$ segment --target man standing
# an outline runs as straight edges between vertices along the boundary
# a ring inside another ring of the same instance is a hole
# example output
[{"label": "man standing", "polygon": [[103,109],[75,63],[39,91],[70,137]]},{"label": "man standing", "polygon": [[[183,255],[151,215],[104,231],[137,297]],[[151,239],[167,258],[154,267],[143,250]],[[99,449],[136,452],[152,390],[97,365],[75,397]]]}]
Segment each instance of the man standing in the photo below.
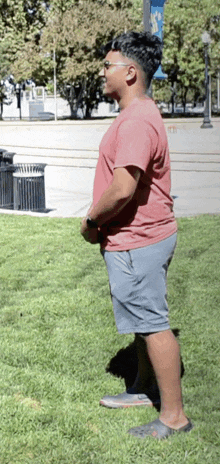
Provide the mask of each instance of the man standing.
[{"label": "man standing", "polygon": [[93,202],[87,216],[82,222],[81,233],[85,239],[91,243],[101,242],[101,251],[107,266],[111,293],[116,323],[119,333],[134,333],[137,345],[139,375],[132,389],[115,396],[105,396],[99,403],[112,408],[152,404],[147,395],[147,355],[154,370],[159,388],[161,405],[160,417],[151,423],[131,429],[128,432],[138,437],[151,436],[159,439],[167,437],[177,431],[190,431],[193,427],[183,410],[180,380],[180,361],[179,346],[169,326],[166,293],[166,282],[167,270],[175,249],[177,227],[173,212],[173,203],[170,194],[170,162],[167,137],[161,116],[155,104],[146,94],[152,78],[160,64],[162,55],[162,46],[159,38],[148,33],[127,32],[114,39],[106,45],[104,66],[100,74],[103,79],[103,93],[118,102],[121,112],[102,139],[94,183]]}]

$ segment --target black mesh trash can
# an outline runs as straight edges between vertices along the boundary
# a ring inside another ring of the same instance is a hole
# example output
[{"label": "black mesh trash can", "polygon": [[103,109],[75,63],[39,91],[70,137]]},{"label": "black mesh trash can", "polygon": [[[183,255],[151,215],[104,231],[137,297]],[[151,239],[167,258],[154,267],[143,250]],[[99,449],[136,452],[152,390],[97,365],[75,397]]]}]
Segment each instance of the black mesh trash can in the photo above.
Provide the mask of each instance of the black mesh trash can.
[{"label": "black mesh trash can", "polygon": [[1,165],[0,168],[0,208],[13,209],[13,176],[14,166],[10,165]]},{"label": "black mesh trash can", "polygon": [[0,165],[1,167],[3,160],[3,156],[5,152],[6,154],[6,150],[3,150],[5,149],[0,148]]},{"label": "black mesh trash can", "polygon": [[13,163],[13,158],[16,153],[9,152],[5,151],[2,155],[2,165],[12,165]]},{"label": "black mesh trash can", "polygon": [[41,211],[45,211],[45,190],[44,171],[46,164],[20,164],[14,164],[13,182],[14,186],[14,209],[19,210]]}]

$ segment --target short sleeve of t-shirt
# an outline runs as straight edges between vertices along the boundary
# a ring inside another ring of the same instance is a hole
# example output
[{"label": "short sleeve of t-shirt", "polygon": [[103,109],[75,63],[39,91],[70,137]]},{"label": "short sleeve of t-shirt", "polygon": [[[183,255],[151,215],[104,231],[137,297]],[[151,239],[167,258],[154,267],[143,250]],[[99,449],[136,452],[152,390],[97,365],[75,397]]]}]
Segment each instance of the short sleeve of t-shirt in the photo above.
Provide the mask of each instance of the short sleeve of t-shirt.
[{"label": "short sleeve of t-shirt", "polygon": [[138,120],[132,119],[121,122],[119,126],[117,131],[116,144],[116,152],[114,168],[127,166],[132,165],[138,167],[145,172],[150,161],[152,152],[152,137],[155,136],[154,131],[150,124],[138,117]]}]

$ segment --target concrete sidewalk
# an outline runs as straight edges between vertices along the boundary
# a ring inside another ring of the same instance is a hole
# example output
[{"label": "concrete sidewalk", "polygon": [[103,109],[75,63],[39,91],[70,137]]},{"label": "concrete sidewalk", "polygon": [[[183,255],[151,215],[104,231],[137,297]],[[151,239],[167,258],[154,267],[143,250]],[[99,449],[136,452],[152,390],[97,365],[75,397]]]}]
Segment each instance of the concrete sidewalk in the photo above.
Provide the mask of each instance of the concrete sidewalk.
[{"label": "concrete sidewalk", "polygon": [[[52,217],[81,217],[85,215],[92,200],[92,193],[95,170],[98,156],[98,146],[103,135],[113,120],[107,119],[102,121],[80,121],[41,123],[1,123],[0,127],[1,137],[1,147],[16,153],[14,162],[30,163],[35,162],[47,163],[45,170],[46,205],[47,211],[43,213],[5,210],[1,208],[0,213],[11,214],[28,214],[33,216]],[[206,213],[215,214],[220,214],[220,119],[216,117],[213,121],[213,129],[200,129],[202,120],[165,120],[171,154],[172,178],[172,194],[174,198],[174,208],[176,217],[189,216]]]}]

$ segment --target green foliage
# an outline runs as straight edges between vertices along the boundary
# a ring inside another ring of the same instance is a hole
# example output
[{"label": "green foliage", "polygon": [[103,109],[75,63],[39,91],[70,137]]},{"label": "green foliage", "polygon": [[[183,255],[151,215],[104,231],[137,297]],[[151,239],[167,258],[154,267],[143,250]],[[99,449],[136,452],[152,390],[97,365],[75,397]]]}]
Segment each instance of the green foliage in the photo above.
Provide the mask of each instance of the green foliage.
[{"label": "green foliage", "polygon": [[[72,116],[76,114],[78,107],[84,107],[86,116],[90,114],[92,109],[101,98],[98,74],[100,63],[98,52],[99,46],[117,34],[130,29],[143,30],[143,0],[53,0],[47,1],[35,0],[0,0],[0,79],[5,79],[9,74],[13,74],[17,83],[32,78],[39,85],[45,85],[52,81],[54,69],[53,53],[56,49],[56,72],[59,91],[69,102]],[[155,81],[153,85],[155,99],[169,101],[175,98],[185,104],[188,99],[195,102],[204,96],[204,48],[201,38],[202,33],[206,30],[210,33],[212,40],[209,50],[211,75],[214,77],[220,65],[220,0],[167,0],[165,4],[164,25],[164,48],[163,67],[168,76],[168,80],[163,82]]]},{"label": "green foliage", "polygon": [[35,69],[39,61],[38,55],[39,49],[39,42],[41,31],[45,23],[46,14],[48,3],[40,0],[0,0],[0,39],[2,55],[1,61],[3,62],[0,72],[0,77],[4,79],[10,74],[13,74],[18,83],[25,79],[32,77],[33,69]]},{"label": "green foliage", "polygon": [[207,215],[193,218],[178,219],[179,236],[177,248],[168,273],[168,297],[171,326],[180,328],[180,343],[185,369],[183,380],[184,407],[196,426],[190,434],[180,434],[160,443],[152,439],[138,440],[126,433],[129,428],[155,419],[159,413],[153,408],[133,408],[115,411],[99,407],[99,400],[105,393],[116,394],[125,388],[123,380],[106,373],[105,368],[113,356],[132,341],[133,335],[118,336],[116,329],[109,292],[107,272],[98,247],[87,244],[79,235],[80,219],[57,219],[7,215],[1,214],[0,219],[1,250],[0,263],[0,334],[1,338],[0,353],[1,376],[0,381],[1,424],[0,431],[0,464],[110,464],[114,462],[122,464],[218,464],[220,456],[219,447],[219,360],[219,315],[220,296],[219,287],[220,271],[216,261],[220,251],[219,239],[220,216]]},{"label": "green foliage", "polygon": [[66,9],[61,11],[58,7],[58,1],[48,16],[48,21],[43,33],[41,41],[42,53],[50,53],[52,57],[54,49],[56,52],[56,69],[59,87],[61,94],[69,101],[73,118],[77,111],[78,107],[85,108],[85,115],[89,116],[93,107],[97,104],[100,99],[100,82],[98,76],[100,65],[100,61],[99,50],[102,44],[109,40],[114,36],[133,26],[134,24],[127,10],[122,8],[129,2],[119,2],[82,0],[73,4],[70,2],[66,5]]},{"label": "green foliage", "polygon": [[98,50],[101,44],[116,35],[135,26],[132,16],[129,12],[132,5],[131,0],[51,0],[50,2],[5,0],[0,2],[0,36],[2,36],[2,42],[4,61],[4,78],[10,70],[18,83],[31,78],[39,85],[45,85],[53,79],[54,66],[53,57],[54,49],[56,53],[56,72],[58,85],[60,92],[69,102],[73,118],[79,107],[85,108],[85,116],[90,115],[92,109],[100,99],[100,83],[98,77],[98,72],[100,65]]},{"label": "green foliage", "polygon": [[168,76],[171,87],[176,83],[176,93],[185,103],[189,89],[195,98],[204,92],[204,70],[205,66],[204,57],[204,46],[201,39],[202,33],[207,30],[211,34],[212,42],[210,48],[210,67],[211,75],[216,75],[217,68],[220,67],[220,47],[219,43],[220,35],[220,0],[213,1],[211,0],[167,0],[165,5],[164,26],[164,44],[163,67]]}]

